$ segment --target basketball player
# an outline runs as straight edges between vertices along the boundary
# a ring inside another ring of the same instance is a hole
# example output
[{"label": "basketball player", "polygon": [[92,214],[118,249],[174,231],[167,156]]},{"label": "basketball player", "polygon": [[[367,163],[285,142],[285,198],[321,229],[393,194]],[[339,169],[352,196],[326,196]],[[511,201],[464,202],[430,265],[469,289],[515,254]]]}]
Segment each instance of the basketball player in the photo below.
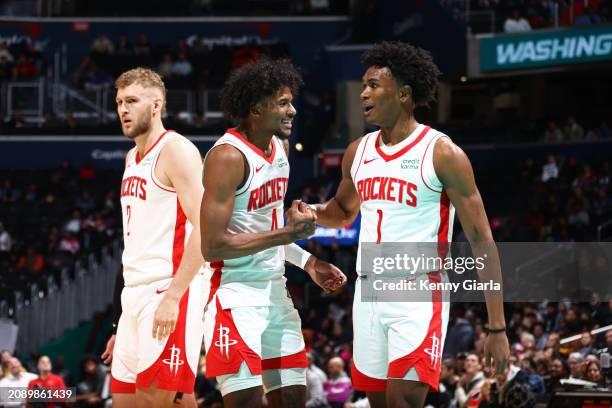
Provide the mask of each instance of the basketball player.
[{"label": "basketball player", "polygon": [[173,131],[164,129],[161,119],[165,104],[166,89],[159,75],[149,69],[137,68],[123,73],[115,82],[117,110],[124,134],[136,143],[128,153],[121,188],[121,201],[123,216],[124,251],[122,256],[125,286],[121,294],[122,312],[118,324],[112,359],[111,376],[111,389],[114,405],[118,407],[171,407],[177,393],[185,393],[184,405],[196,406],[193,394],[197,366],[203,334],[202,314],[206,297],[203,261],[200,249],[200,235],[191,231],[199,228],[199,207],[203,191],[201,180],[202,162],[198,149],[187,139]]},{"label": "basketball player", "polygon": [[[366,391],[372,407],[422,407],[429,388],[437,390],[440,376],[440,364],[448,319],[449,303],[440,291],[431,291],[431,302],[363,302],[359,292],[367,281],[359,261],[363,255],[364,243],[407,242],[431,242],[446,245],[452,239],[452,226],[455,207],[476,257],[488,252],[488,262],[479,277],[488,276],[501,283],[500,265],[482,200],[476,187],[470,162],[464,152],[445,135],[418,122],[414,115],[414,107],[425,106],[434,99],[439,71],[428,52],[407,44],[383,42],[365,52],[363,59],[368,68],[363,77],[363,89],[361,96],[365,121],[381,128],[351,143],[343,157],[341,182],[334,198],[323,204],[315,206],[318,224],[335,227],[351,223],[360,210],[362,216],[357,271],[360,276],[357,281],[353,307],[354,347],[352,378],[355,389]],[[509,354],[503,310],[503,297],[500,292],[485,292],[490,328],[485,344],[485,355],[495,358],[497,369],[504,366]],[[436,283],[447,279],[445,272],[430,271],[414,278]]]},{"label": "basketball player", "polygon": [[204,194],[201,206],[202,251],[214,270],[210,295],[205,314],[206,374],[217,378],[226,408],[260,407],[264,390],[270,407],[304,407],[305,401],[307,359],[299,316],[286,289],[284,274],[284,259],[304,269],[318,285],[328,292],[347,282],[346,278],[337,268],[312,256],[295,245],[282,246],[307,237],[314,232],[314,213],[309,209],[300,212],[297,201],[286,213],[287,225],[283,222],[283,202],[287,187],[289,168],[287,153],[281,140],[289,138],[296,111],[292,104],[293,96],[303,81],[289,61],[262,59],[244,66],[232,73],[223,90],[221,102],[225,113],[239,120],[239,126],[228,130],[208,153],[204,165]]}]

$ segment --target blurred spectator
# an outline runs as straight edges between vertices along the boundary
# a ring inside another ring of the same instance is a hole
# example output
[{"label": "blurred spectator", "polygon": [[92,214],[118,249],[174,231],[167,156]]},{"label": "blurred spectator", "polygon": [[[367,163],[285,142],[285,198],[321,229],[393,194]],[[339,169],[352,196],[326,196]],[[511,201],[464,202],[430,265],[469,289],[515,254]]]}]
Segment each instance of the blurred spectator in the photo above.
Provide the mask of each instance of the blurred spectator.
[{"label": "blurred spectator", "polygon": [[37,76],[38,72],[35,64],[30,60],[26,54],[20,54],[17,60],[13,69],[13,80],[26,80],[31,79]]},{"label": "blurred spectator", "polygon": [[348,401],[352,391],[352,386],[351,381],[348,377],[344,369],[344,361],[339,357],[334,357],[329,360],[327,367],[329,376],[328,379],[323,386],[326,398],[329,404],[333,408],[343,408],[344,404]]},{"label": "blurred spectator", "polygon": [[59,244],[59,250],[65,252],[75,255],[80,249],[80,244],[74,232],[66,231],[62,239]]},{"label": "blurred spectator", "polygon": [[10,51],[9,51],[5,42],[4,41],[0,41],[0,61],[4,59],[6,61],[10,63],[14,62],[14,58]]},{"label": "blurred spectator", "polygon": [[602,379],[602,375],[599,361],[595,360],[593,361],[588,361],[585,365],[584,379],[595,383],[599,383]]},{"label": "blurred spectator", "polygon": [[81,212],[78,210],[74,210],[72,214],[72,216],[70,220],[66,222],[63,229],[67,232],[71,232],[77,234],[80,232],[81,228],[82,221],[81,216]]},{"label": "blurred spectator", "polygon": [[187,54],[185,52],[181,52],[177,61],[173,64],[172,69],[172,75],[180,77],[185,77],[190,75],[193,71],[193,67],[187,58]]},{"label": "blurred spectator", "polygon": [[81,362],[81,373],[79,382],[76,387],[77,399],[81,406],[94,406],[98,407],[102,405],[102,400],[101,395],[106,375],[106,367],[98,363],[96,357],[92,356],[85,356]]},{"label": "blurred spectator", "polygon": [[11,352],[7,350],[2,350],[0,353],[0,366],[1,364],[0,378],[2,378],[10,374],[10,368],[9,370],[10,361],[13,356]]},{"label": "blurred spectator", "polygon": [[82,84],[85,90],[95,90],[107,88],[111,87],[113,83],[113,79],[111,75],[97,65],[92,63],[89,67],[89,69],[82,78]]},{"label": "blurred spectator", "polygon": [[90,161],[85,161],[79,170],[79,179],[82,181],[86,181],[94,179],[96,176],[96,172]]},{"label": "blurred spectator", "polygon": [[[19,359],[15,357],[10,357],[8,365],[9,374],[1,379],[0,380],[0,401],[9,401],[9,397],[7,388],[18,389],[26,389],[31,381],[37,378],[37,374],[30,373],[24,370]],[[25,406],[25,398],[19,398],[19,396],[12,395],[10,399],[11,403],[5,403],[5,407],[14,406]]]},{"label": "blurred spectator", "polygon": [[535,339],[534,335],[526,331],[521,334],[520,338],[520,342],[513,344],[512,350],[519,358],[522,354],[527,353],[531,354],[535,349]]},{"label": "blurred spectator", "polygon": [[115,55],[131,55],[134,53],[134,49],[133,45],[129,41],[127,35],[124,33],[119,33],[117,37],[117,41],[115,44]]},{"label": "blurred spectator", "polygon": [[529,23],[521,14],[520,9],[514,8],[512,11],[510,16],[505,20],[504,25],[504,31],[507,33],[511,33],[524,32],[531,31],[531,27]]},{"label": "blurred spectator", "polygon": [[0,222],[0,252],[9,252],[11,249],[13,244],[11,235],[6,230],[2,222]]},{"label": "blurred spectator", "polygon": [[528,0],[526,6],[526,10],[525,15],[532,29],[536,29],[545,27],[548,23],[547,18],[547,12],[543,5],[541,4],[540,0]]},{"label": "blurred spectator", "polygon": [[528,383],[529,379],[528,375],[524,371],[513,365],[508,366],[510,367],[506,367],[503,374],[498,374],[495,376],[496,380],[495,387],[497,390],[493,392],[493,398],[497,397],[497,401],[503,408],[529,408],[535,406],[535,397]]},{"label": "blurred spectator", "polygon": [[454,398],[457,385],[460,379],[455,361],[451,358],[447,358],[442,361],[440,379],[439,393],[443,395],[439,400],[439,404],[442,405],[449,406],[451,402]]},{"label": "blurred spectator", "polygon": [[583,332],[580,339],[581,347],[578,351],[582,356],[586,358],[589,354],[595,354],[597,353],[597,349],[593,346],[594,344],[594,340],[592,336],[589,332]]},{"label": "blurred spectator", "polygon": [[44,259],[42,255],[36,251],[32,246],[28,246],[26,253],[19,258],[16,265],[16,270],[20,272],[31,274],[39,274],[43,270],[44,264]]},{"label": "blurred spectator", "polygon": [[603,17],[597,13],[595,7],[591,4],[587,4],[584,14],[579,16],[574,19],[574,25],[580,26],[600,24],[604,22]]},{"label": "blurred spectator", "polygon": [[261,55],[255,44],[250,43],[245,45],[235,48],[232,54],[231,60],[231,64],[232,69],[236,69],[250,62],[258,59]]},{"label": "blurred spectator", "polygon": [[65,361],[64,356],[60,354],[56,356],[55,361],[54,368],[55,366],[55,371],[64,381],[67,386],[74,386],[72,375],[70,371],[65,365]]},{"label": "blurred spectator", "polygon": [[586,136],[587,140],[592,140],[607,139],[612,137],[612,131],[605,121],[598,126],[592,129],[588,132]]},{"label": "blurred spectator", "polygon": [[535,349],[538,351],[543,351],[546,345],[548,336],[544,329],[544,324],[541,322],[536,322],[533,327],[533,331],[535,342]]},{"label": "blurred spectator", "polygon": [[[38,378],[31,380],[28,385],[28,389],[65,389],[65,383],[61,377],[52,373],[52,366],[50,358],[45,355],[43,355],[38,358],[37,362]],[[54,403],[48,403],[47,406],[53,407]]]},{"label": "blurred spectator", "polygon": [[75,201],[75,202],[74,206],[82,210],[90,211],[94,209],[95,209],[96,205],[95,201],[91,194],[88,190],[83,190],[79,196]]},{"label": "blurred spectator", "polygon": [[546,182],[553,179],[557,179],[559,175],[559,169],[557,165],[556,157],[552,154],[548,156],[547,163],[542,166],[542,172],[541,181]]},{"label": "blurred spectator", "polygon": [[480,398],[481,389],[484,383],[485,378],[479,356],[473,353],[469,353],[465,358],[464,367],[464,372],[456,386],[455,395],[456,404],[458,408],[477,406]]},{"label": "blurred spectator", "polygon": [[575,141],[582,140],[584,137],[584,131],[582,126],[577,123],[574,117],[570,115],[567,120],[566,124],[564,128],[564,140]]},{"label": "blurred spectator", "polygon": [[561,386],[560,380],[568,377],[569,371],[567,364],[560,358],[555,358],[550,365],[550,375],[548,379],[545,383],[545,387],[548,392],[552,392]]},{"label": "blurred spectator", "polygon": [[569,378],[577,379],[581,379],[583,374],[584,358],[579,352],[574,352],[569,355],[567,362],[569,367]]},{"label": "blurred spectator", "polygon": [[610,353],[612,353],[612,329],[606,331],[605,336],[606,347],[601,351],[604,351]]},{"label": "blurred spectator", "polygon": [[101,34],[93,41],[90,48],[92,52],[105,55],[109,55],[114,53],[114,46],[110,39],[105,34]]},{"label": "blurred spectator", "polygon": [[6,49],[6,53],[0,53],[0,81],[2,80],[11,78],[13,74],[13,57],[9,54],[7,55],[8,51]]},{"label": "blurred spectator", "polygon": [[145,33],[140,33],[139,36],[138,40],[134,48],[134,54],[140,56],[149,56],[151,53],[151,46],[148,37],[149,36]]},{"label": "blurred spectator", "polygon": [[548,127],[545,132],[544,135],[544,140],[550,142],[558,142],[563,140],[563,135],[562,131],[558,127],[555,121],[549,121]]},{"label": "blurred spectator", "polygon": [[453,314],[452,325],[448,330],[447,338],[445,342],[444,352],[445,356],[456,354],[458,352],[464,352],[473,349],[474,343],[474,329],[470,322],[461,315],[463,310],[458,308],[454,308],[451,313]]},{"label": "blurred spectator", "polygon": [[520,367],[522,371],[524,371],[527,376],[527,381],[529,385],[532,392],[536,395],[543,395],[545,391],[545,386],[543,378],[536,372],[536,368],[535,361],[530,357],[523,357],[520,362]]},{"label": "blurred spectator", "polygon": [[328,380],[327,376],[323,370],[322,370],[315,364],[313,351],[309,351],[307,354],[308,360],[308,367],[306,371],[307,390],[306,401],[306,408],[321,408],[328,407],[326,395],[324,391],[324,385]]},{"label": "blurred spectator", "polygon": [[172,75],[172,71],[174,63],[171,54],[167,53],[165,53],[162,58],[162,60],[159,65],[157,71],[160,76],[165,79],[170,78]]}]

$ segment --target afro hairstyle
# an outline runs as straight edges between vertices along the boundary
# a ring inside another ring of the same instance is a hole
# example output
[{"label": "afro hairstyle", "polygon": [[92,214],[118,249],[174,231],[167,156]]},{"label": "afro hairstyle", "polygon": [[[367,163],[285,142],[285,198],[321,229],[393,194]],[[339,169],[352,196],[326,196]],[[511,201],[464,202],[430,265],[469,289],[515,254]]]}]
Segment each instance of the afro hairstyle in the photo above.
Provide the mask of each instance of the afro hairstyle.
[{"label": "afro hairstyle", "polygon": [[362,60],[368,67],[387,67],[399,85],[409,85],[412,89],[412,98],[416,106],[428,106],[430,102],[435,101],[435,95],[439,76],[442,74],[434,62],[430,53],[424,49],[400,42],[390,42],[382,41],[363,53]]},{"label": "afro hairstyle", "polygon": [[222,91],[221,100],[221,107],[224,113],[235,119],[245,119],[253,107],[267,98],[274,96],[282,87],[287,86],[295,97],[303,82],[301,77],[289,59],[280,59],[274,60],[264,57],[253,62],[248,63],[232,72]]}]

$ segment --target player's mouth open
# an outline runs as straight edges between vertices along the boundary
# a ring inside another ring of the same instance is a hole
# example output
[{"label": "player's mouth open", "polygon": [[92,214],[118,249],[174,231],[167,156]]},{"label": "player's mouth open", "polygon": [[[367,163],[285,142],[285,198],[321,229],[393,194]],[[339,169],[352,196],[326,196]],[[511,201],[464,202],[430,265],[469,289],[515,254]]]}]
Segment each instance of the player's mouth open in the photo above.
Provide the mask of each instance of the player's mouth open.
[{"label": "player's mouth open", "polygon": [[292,121],[290,120],[282,120],[281,123],[284,126],[291,128],[292,126]]},{"label": "player's mouth open", "polygon": [[365,105],[364,104],[363,109],[364,114],[367,114],[371,112],[373,108],[373,106],[371,105]]}]

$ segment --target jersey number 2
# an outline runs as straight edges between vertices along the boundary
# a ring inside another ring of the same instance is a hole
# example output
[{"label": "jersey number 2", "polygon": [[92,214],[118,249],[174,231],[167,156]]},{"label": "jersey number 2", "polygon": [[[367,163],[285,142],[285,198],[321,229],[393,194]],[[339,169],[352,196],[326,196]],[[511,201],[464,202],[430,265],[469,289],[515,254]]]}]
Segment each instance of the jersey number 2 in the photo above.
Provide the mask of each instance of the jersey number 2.
[{"label": "jersey number 2", "polygon": [[129,205],[127,205],[126,208],[127,224],[126,222],[127,233],[128,237],[130,234],[129,229],[129,225],[131,217],[131,206]]}]

